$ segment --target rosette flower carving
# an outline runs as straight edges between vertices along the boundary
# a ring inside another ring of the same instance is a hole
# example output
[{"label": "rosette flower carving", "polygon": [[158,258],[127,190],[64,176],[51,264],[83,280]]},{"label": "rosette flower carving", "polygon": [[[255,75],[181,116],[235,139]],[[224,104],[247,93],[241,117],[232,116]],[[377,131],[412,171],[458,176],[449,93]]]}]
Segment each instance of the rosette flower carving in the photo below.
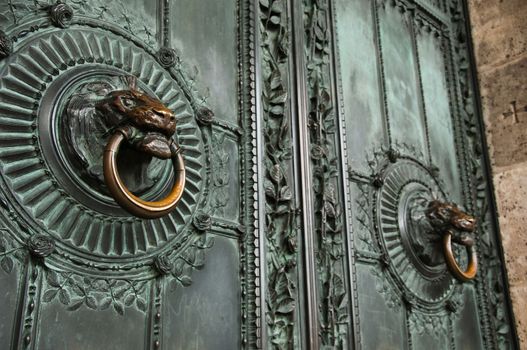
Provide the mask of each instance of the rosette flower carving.
[{"label": "rosette flower carving", "polygon": [[319,145],[314,145],[311,150],[311,158],[314,160],[319,160],[323,158],[325,156],[326,152],[325,152],[324,148]]},{"label": "rosette flower carving", "polygon": [[53,240],[49,237],[44,235],[33,235],[28,239],[27,243],[27,247],[30,253],[34,256],[39,258],[43,258],[48,256],[52,254],[55,249],[55,244]]},{"label": "rosette flower carving", "polygon": [[210,125],[212,122],[214,118],[214,112],[208,108],[204,107],[203,107],[199,109],[197,113],[196,118],[199,123],[203,125]]},{"label": "rosette flower carving", "polygon": [[73,9],[68,5],[60,1],[50,7],[49,12],[50,18],[52,23],[57,27],[64,28],[68,27],[73,17]]},{"label": "rosette flower carving", "polygon": [[395,163],[397,160],[401,155],[399,151],[395,149],[391,148],[387,151],[387,156],[390,162]]},{"label": "rosette flower carving", "polygon": [[158,272],[164,275],[169,274],[171,273],[173,266],[172,262],[167,255],[159,255],[161,256],[157,256],[154,260],[154,266]]},{"label": "rosette flower carving", "polygon": [[373,186],[377,187],[375,188],[380,188],[384,183],[384,179],[382,175],[380,174],[378,174],[373,177],[372,182]]},{"label": "rosette flower carving", "polygon": [[194,226],[197,230],[202,232],[210,229],[212,225],[212,221],[210,215],[207,214],[202,212],[198,212],[194,218],[193,223]]},{"label": "rosette flower carving", "polygon": [[157,54],[157,58],[159,62],[164,68],[168,68],[173,66],[178,62],[179,58],[176,51],[173,49],[166,47],[161,47]]}]

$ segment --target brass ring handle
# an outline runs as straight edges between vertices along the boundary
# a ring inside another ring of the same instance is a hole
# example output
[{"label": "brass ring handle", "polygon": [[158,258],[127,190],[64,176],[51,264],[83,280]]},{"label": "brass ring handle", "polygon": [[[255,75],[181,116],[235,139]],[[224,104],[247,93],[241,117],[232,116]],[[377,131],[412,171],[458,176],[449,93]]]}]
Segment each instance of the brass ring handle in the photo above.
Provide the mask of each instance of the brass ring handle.
[{"label": "brass ring handle", "polygon": [[475,278],[477,272],[478,264],[477,255],[473,245],[462,244],[465,246],[469,259],[467,268],[463,271],[457,262],[454,256],[452,246],[452,232],[447,232],[443,238],[443,250],[445,259],[448,267],[451,273],[458,279],[463,282],[469,281]]},{"label": "brass ring handle", "polygon": [[[467,233],[475,232],[477,221],[475,217],[466,213],[459,208],[456,204],[444,202],[437,200],[433,200],[428,203],[426,214],[435,233],[443,236],[443,253],[447,266],[454,277],[463,282],[469,281],[475,278],[477,272],[478,262],[473,240]],[[465,271],[459,266],[454,256],[452,246],[453,232],[462,232],[461,237],[455,237],[455,242],[465,246],[469,258],[469,262]]]},{"label": "brass ring handle", "polygon": [[127,139],[127,134],[122,130],[118,129],[110,138],[105,148],[103,159],[104,178],[107,186],[114,199],[126,210],[132,214],[142,218],[151,219],[158,218],[167,214],[175,208],[183,193],[185,185],[186,177],[183,157],[177,148],[173,148],[172,159],[175,175],[175,183],[169,194],[164,198],[158,201],[147,201],[143,200],[131,193],[121,179],[117,170],[116,157],[122,142]]}]

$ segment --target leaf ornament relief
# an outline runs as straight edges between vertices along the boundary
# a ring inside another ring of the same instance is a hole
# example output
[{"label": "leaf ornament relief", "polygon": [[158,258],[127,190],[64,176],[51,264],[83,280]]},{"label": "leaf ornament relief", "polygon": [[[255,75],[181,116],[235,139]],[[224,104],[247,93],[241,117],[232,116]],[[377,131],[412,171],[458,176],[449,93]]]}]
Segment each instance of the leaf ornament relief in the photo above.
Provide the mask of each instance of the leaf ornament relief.
[{"label": "leaf ornament relief", "polygon": [[304,0],[305,56],[307,66],[308,120],[311,162],[313,178],[315,228],[318,250],[316,257],[319,289],[319,302],[321,306],[319,312],[321,346],[336,349],[347,349],[350,327],[349,302],[346,287],[346,259],[345,236],[343,225],[343,211],[339,191],[339,160],[339,139],[336,134],[337,126],[337,114],[333,105],[335,97],[331,95],[332,74],[330,65],[331,57],[331,20],[329,6],[329,1],[322,0],[312,1]]},{"label": "leaf ornament relief", "polygon": [[263,129],[265,148],[264,160],[265,168],[265,217],[268,291],[266,297],[267,310],[266,316],[269,338],[269,346],[274,349],[298,349],[298,338],[299,326],[296,314],[298,308],[297,267],[297,212],[293,195],[292,164],[291,116],[288,108],[289,92],[288,70],[290,37],[287,9],[288,2],[283,0],[259,0],[263,84],[262,91],[263,117],[264,123]]}]

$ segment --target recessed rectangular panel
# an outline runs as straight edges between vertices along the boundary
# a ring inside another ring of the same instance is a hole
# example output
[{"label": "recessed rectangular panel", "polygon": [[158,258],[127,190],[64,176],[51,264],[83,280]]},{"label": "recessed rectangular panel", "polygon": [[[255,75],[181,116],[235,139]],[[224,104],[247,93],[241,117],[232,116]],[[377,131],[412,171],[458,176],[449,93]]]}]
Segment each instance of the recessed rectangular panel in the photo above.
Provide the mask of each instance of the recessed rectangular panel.
[{"label": "recessed rectangular panel", "polygon": [[178,350],[198,349],[205,350],[236,349],[240,348],[240,290],[238,245],[237,240],[216,236],[214,246],[207,251],[205,265],[202,270],[194,271],[192,275],[192,284],[188,287],[179,286],[173,291],[167,290],[165,294],[163,328],[164,341],[163,349]]},{"label": "recessed rectangular panel", "polygon": [[408,12],[402,13],[388,2],[383,2],[384,6],[379,6],[380,33],[384,67],[387,105],[392,143],[396,145],[398,149],[406,153],[415,148],[413,156],[424,158],[427,152],[423,119],[420,112],[419,102],[420,96],[415,55],[412,39],[412,20]]},{"label": "recessed rectangular panel", "polygon": [[358,282],[357,286],[358,290],[360,326],[362,349],[407,349],[406,332],[405,309],[401,304],[400,298],[394,291],[395,286],[391,285],[377,265],[366,265],[358,264],[356,269]]},{"label": "recessed rectangular panel", "polygon": [[[476,294],[473,285],[465,285],[462,299],[452,318],[454,320],[453,327],[453,334],[455,342],[455,348],[458,349],[470,350],[483,349],[481,330],[479,325],[481,324],[478,315],[478,307],[476,304]],[[508,329],[509,325],[503,320],[503,326]]]},{"label": "recessed rectangular panel", "polygon": [[446,186],[445,190],[449,192],[453,200],[461,202],[461,188],[455,147],[454,132],[451,113],[445,69],[445,64],[441,47],[440,38],[436,37],[433,33],[422,30],[417,36],[417,44],[420,60],[420,65],[425,107],[429,132],[431,157],[432,164],[439,168],[439,176],[445,182]]},{"label": "recessed rectangular panel", "polygon": [[[10,344],[16,320],[17,292],[19,282],[22,272],[12,258],[8,255],[0,256],[0,263],[3,267],[0,270],[0,294],[2,298],[0,305],[0,349],[7,349],[11,348]],[[8,258],[13,264],[6,262]],[[9,273],[8,273],[3,269],[6,268]],[[8,267],[13,266],[11,270]]]},{"label": "recessed rectangular panel", "polygon": [[[126,16],[128,10],[130,16],[134,16],[133,20],[138,21],[143,24],[144,28],[130,28],[131,30],[139,32],[146,32],[151,33],[152,39],[156,40],[156,27],[159,8],[158,8],[160,1],[156,0],[121,0],[118,6],[123,12],[121,19],[124,21],[123,25],[126,26],[127,19]],[[118,3],[116,0],[112,3]]]},{"label": "recessed rectangular panel", "polygon": [[383,117],[381,105],[378,76],[377,55],[375,32],[375,24],[372,17],[372,2],[368,0],[358,0],[354,1],[338,0],[336,6],[338,48],[340,59],[340,66],[347,134],[348,155],[351,165],[355,170],[368,171],[367,162],[374,150],[378,150],[385,141],[383,137]]},{"label": "recessed rectangular panel", "polygon": [[172,0],[170,24],[174,48],[180,53],[183,65],[188,72],[200,94],[207,97],[207,103],[215,113],[216,117],[233,122],[237,122],[237,103],[238,99],[237,84],[238,78],[237,69],[238,65],[237,56],[237,23],[236,0],[230,0],[220,1],[216,0]]},{"label": "recessed rectangular panel", "polygon": [[70,350],[91,350],[95,349],[116,350],[137,350],[145,348],[146,322],[146,314],[133,308],[125,308],[123,316],[117,313],[111,304],[107,310],[92,310],[83,305],[78,310],[69,310],[74,303],[68,306],[62,305],[58,297],[50,303],[42,303],[41,308],[38,345],[37,349]]}]

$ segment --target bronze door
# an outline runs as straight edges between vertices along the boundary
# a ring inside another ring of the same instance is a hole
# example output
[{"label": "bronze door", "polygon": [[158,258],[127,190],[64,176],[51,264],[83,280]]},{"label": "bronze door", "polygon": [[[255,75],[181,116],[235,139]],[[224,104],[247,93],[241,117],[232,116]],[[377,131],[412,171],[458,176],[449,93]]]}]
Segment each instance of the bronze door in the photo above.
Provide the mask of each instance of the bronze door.
[{"label": "bronze door", "polygon": [[[262,65],[263,129],[266,151],[263,156],[266,172],[266,236],[268,316],[268,342],[277,348],[370,349],[506,349],[518,347],[512,319],[487,169],[487,161],[469,36],[466,3],[458,0],[356,0],[312,1],[300,2],[260,1],[260,32]],[[296,186],[299,213],[296,217],[280,203],[281,195],[290,186]],[[297,150],[291,161],[288,153],[287,141]],[[278,102],[285,93],[292,97],[290,104]],[[293,131],[291,139],[281,136],[287,133],[290,119]]]},{"label": "bronze door", "polygon": [[423,349],[502,349],[517,348],[487,172],[464,3],[460,0],[70,0],[64,1],[0,0],[0,296],[0,349]]},{"label": "bronze door", "polygon": [[340,114],[343,119],[344,166],[348,171],[345,192],[349,207],[348,236],[351,240],[351,277],[356,286],[352,300],[354,308],[355,342],[365,349],[509,349],[517,346],[511,323],[504,273],[487,170],[486,156],[472,61],[466,9],[464,1],[342,1],[333,2],[335,33],[334,47]]},{"label": "bronze door", "polygon": [[[251,128],[250,99],[244,87],[249,84],[246,51],[238,37],[246,29],[239,26],[242,18],[248,18],[248,5],[232,1],[71,1],[64,2],[0,1],[1,57],[0,65],[1,223],[0,250],[2,303],[0,321],[0,349],[235,349],[248,342],[255,344],[254,319],[245,316],[255,313],[255,259],[252,218],[254,201],[251,179],[252,148],[248,135]],[[114,171],[127,189],[151,204],[169,194],[172,187],[184,187],[184,192],[175,194],[177,208],[154,219],[142,219],[143,212],[120,202],[109,188],[103,160],[116,163]],[[116,146],[115,159],[104,156],[111,139]],[[127,141],[114,141],[127,130]]]}]

